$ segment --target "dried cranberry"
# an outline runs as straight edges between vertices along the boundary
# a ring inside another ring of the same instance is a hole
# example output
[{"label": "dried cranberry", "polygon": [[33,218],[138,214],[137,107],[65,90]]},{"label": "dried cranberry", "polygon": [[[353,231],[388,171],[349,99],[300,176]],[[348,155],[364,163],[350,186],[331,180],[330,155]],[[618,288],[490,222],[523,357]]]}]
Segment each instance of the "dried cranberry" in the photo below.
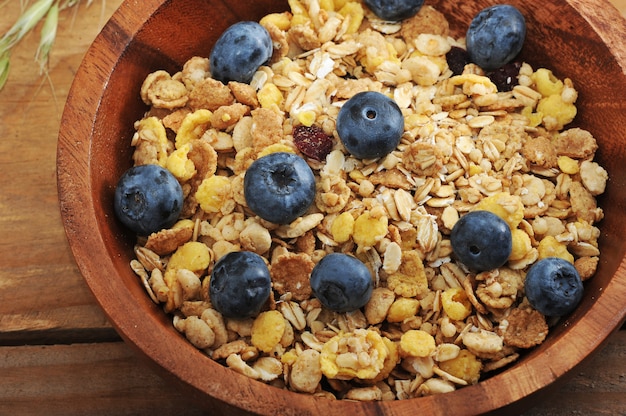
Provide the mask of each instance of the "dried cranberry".
[{"label": "dried cranberry", "polygon": [[325,133],[320,127],[300,125],[293,128],[293,136],[296,147],[305,155],[319,161],[323,160],[329,154],[333,147],[333,139]]},{"label": "dried cranberry", "polygon": [[465,67],[470,61],[469,54],[465,49],[455,46],[454,45],[446,55],[447,62],[450,69],[454,75],[459,75],[463,73]]},{"label": "dried cranberry", "polygon": [[487,75],[490,79],[496,86],[500,92],[504,92],[511,91],[518,83],[519,71],[521,67],[521,62],[511,62],[491,72],[487,73]]}]

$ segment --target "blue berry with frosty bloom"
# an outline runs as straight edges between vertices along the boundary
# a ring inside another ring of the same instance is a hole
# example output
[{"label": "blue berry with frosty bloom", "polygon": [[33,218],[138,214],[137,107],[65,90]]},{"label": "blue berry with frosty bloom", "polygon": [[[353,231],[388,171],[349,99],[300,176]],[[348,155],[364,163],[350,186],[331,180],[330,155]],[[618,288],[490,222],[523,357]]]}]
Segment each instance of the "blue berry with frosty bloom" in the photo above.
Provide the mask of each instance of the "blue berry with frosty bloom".
[{"label": "blue berry with frosty bloom", "polygon": [[476,210],[463,215],[454,225],[450,235],[450,241],[454,253],[461,262],[470,269],[478,272],[492,270],[505,264],[509,257],[512,249],[512,235],[509,225],[500,217],[488,211],[482,210]]},{"label": "blue berry with frosty bloom", "polygon": [[372,159],[384,157],[397,148],[404,130],[404,118],[402,112],[396,102],[382,93],[371,91],[366,91],[355,94],[343,105],[339,112],[336,123],[336,130],[345,148],[354,156],[361,159]]},{"label": "blue berry with frosty bloom", "polygon": [[313,294],[325,307],[335,312],[344,313],[356,310],[364,306],[370,299],[373,289],[373,282],[371,273],[365,264],[355,257],[341,253],[330,253],[323,257],[316,265],[311,274],[310,283]]},{"label": "blue berry with frosty bloom", "polygon": [[269,270],[263,258],[254,252],[240,251],[242,252],[230,252],[219,259],[212,270],[209,286],[209,298],[214,308],[226,317],[238,319],[248,318],[258,315],[260,311],[267,301],[271,293],[271,279]]},{"label": "blue berry with frosty bloom", "polygon": [[165,228],[171,227],[178,219],[183,207],[183,193],[182,188],[177,180],[168,170],[157,165],[150,164],[132,167],[123,174],[116,185],[114,196],[114,211],[118,219],[128,228],[139,235],[146,236]]},{"label": "blue berry with frosty bloom", "polygon": [[512,61],[520,52],[524,44],[526,33],[526,25],[524,16],[516,7],[506,4],[500,4],[482,9],[473,19],[466,34],[466,45],[471,61],[487,71],[494,70]]},{"label": "blue berry with frosty bloom", "polygon": [[244,195],[247,205],[256,215],[269,222],[280,224],[288,224],[305,214],[314,201],[316,188],[315,179],[313,172],[304,159],[296,154],[285,152],[275,152],[262,157],[254,161],[246,171],[244,178]]},{"label": "blue berry with frosty bloom", "polygon": [[267,63],[273,54],[273,44],[268,31],[257,22],[249,21],[243,21],[234,24],[225,30],[218,39],[210,54],[210,65],[211,77],[226,84],[230,81],[235,81],[248,84],[259,67]]},{"label": "blue berry with frosty bloom", "polygon": [[400,21],[413,16],[418,13],[424,2],[424,0],[364,0],[364,3],[378,18],[389,21]]},{"label": "blue berry with frosty bloom", "polygon": [[581,301],[584,289],[579,273],[571,263],[561,258],[549,257],[540,260],[531,266],[526,275],[525,282],[525,294],[531,306],[544,315],[552,317],[560,317],[571,313]]}]

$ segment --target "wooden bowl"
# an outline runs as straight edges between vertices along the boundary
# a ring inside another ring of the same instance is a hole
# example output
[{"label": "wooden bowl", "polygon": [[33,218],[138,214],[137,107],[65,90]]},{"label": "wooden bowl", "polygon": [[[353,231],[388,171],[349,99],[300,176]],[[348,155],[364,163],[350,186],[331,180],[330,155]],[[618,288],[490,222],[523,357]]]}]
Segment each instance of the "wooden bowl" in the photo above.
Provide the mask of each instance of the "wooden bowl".
[{"label": "wooden bowl", "polygon": [[[207,56],[216,39],[228,25],[240,20],[257,20],[266,13],[287,10],[287,1],[196,0],[129,0],[120,7],[89,49],[77,73],[63,114],[58,145],[58,182],[62,215],[71,248],[84,278],[120,335],[214,414],[221,410],[224,414],[363,415],[440,414],[458,415],[491,412],[518,412],[593,353],[626,317],[626,219],[626,132],[626,23],[608,2],[601,0],[575,0],[557,1],[511,0],[527,17],[528,35],[522,56],[535,67],[551,67],[559,77],[571,77],[579,91],[577,125],[592,131],[601,146],[597,156],[610,175],[607,192],[599,200],[606,213],[601,228],[601,260],[596,276],[586,284],[584,299],[575,312],[553,329],[546,342],[508,369],[477,384],[451,393],[402,401],[370,403],[325,400],[277,389],[237,374],[204,356],[173,328],[170,318],[150,300],[128,263],[132,259],[134,238],[114,220],[112,198],[115,182],[131,164],[130,139],[134,133],[133,124],[146,110],[138,92],[145,76],[157,69],[175,72],[193,55]],[[475,13],[493,2],[484,0],[464,2],[427,1],[447,16],[458,37],[463,34]]]}]

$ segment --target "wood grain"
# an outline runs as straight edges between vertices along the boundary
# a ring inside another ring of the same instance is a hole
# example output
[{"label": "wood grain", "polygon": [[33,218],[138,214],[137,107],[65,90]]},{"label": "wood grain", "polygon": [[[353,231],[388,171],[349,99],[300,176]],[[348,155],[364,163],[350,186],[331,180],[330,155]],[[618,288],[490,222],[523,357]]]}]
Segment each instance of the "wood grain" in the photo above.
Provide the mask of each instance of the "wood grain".
[{"label": "wood grain", "polygon": [[[51,58],[48,78],[40,77],[33,60],[38,41],[38,31],[27,36],[13,52],[11,74],[5,89],[0,94],[0,219],[0,369],[0,414],[34,415],[44,412],[51,415],[92,414],[125,415],[160,414],[194,415],[203,413],[135,354],[119,337],[94,299],[77,268],[67,243],[58,207],[56,180],[56,143],[63,106],[76,70],[89,46],[106,20],[123,1],[107,0],[61,14],[61,24]],[[525,414],[530,416],[583,414],[588,415],[626,414],[626,371],[624,364],[626,349],[625,330],[613,335],[604,348],[574,374],[572,378],[550,397]],[[21,1],[10,1],[1,6],[0,33],[4,33],[19,14]],[[615,5],[626,17],[626,0],[614,0]]]}]

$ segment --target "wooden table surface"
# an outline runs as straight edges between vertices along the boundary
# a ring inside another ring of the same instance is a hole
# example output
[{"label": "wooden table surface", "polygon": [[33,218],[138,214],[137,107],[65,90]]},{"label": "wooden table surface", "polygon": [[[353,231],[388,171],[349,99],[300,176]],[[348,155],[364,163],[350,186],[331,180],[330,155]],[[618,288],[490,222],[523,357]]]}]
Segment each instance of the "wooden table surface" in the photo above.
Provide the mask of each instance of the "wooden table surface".
[{"label": "wooden table surface", "polygon": [[[57,134],[64,103],[75,72],[86,50],[101,27],[123,0],[95,0],[90,7],[82,6],[60,14],[60,25],[50,61],[49,77],[41,77],[33,58],[38,42],[38,30],[28,35],[13,52],[9,81],[0,95],[0,291],[0,415],[78,415],[95,414],[118,415],[194,415],[203,413],[183,395],[159,376],[120,339],[95,301],[76,266],[66,240],[57,202],[56,173],[56,152]],[[626,329],[613,334],[602,350],[581,366],[553,397],[530,410],[524,415],[626,415]],[[21,0],[0,1],[0,34],[4,33],[20,14]],[[626,0],[614,0],[615,4],[626,17]]]}]

